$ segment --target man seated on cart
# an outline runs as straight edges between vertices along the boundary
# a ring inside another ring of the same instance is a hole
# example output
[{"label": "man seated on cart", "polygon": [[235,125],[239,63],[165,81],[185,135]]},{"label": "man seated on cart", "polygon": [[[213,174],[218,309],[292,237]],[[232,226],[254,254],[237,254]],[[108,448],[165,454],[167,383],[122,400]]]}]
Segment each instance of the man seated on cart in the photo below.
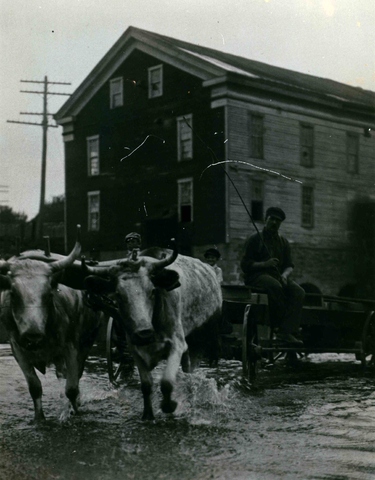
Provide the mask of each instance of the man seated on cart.
[{"label": "man seated on cart", "polygon": [[287,239],[279,233],[279,229],[286,216],[283,210],[278,207],[269,207],[266,212],[266,217],[263,231],[255,233],[248,238],[244,247],[244,254],[241,261],[241,268],[244,273],[244,280],[245,284],[256,289],[264,290],[268,295],[270,323],[274,330],[274,339],[277,343],[287,346],[302,346],[303,342],[297,338],[300,326],[303,303],[305,292],[299,285],[290,279],[290,275],[294,269],[294,265],[292,261],[290,245]]}]

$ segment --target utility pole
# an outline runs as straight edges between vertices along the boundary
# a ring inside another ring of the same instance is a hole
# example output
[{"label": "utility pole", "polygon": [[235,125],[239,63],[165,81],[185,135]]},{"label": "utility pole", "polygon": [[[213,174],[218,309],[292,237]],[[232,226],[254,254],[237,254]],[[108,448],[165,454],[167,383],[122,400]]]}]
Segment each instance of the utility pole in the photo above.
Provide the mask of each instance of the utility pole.
[{"label": "utility pole", "polygon": [[58,128],[58,125],[48,124],[48,116],[54,115],[48,113],[48,95],[59,95],[70,96],[70,93],[52,92],[48,92],[48,85],[71,85],[71,83],[63,82],[49,82],[47,76],[45,76],[43,81],[21,80],[24,83],[30,83],[43,84],[43,91],[21,90],[19,91],[23,93],[29,93],[43,95],[43,113],[25,112],[20,112],[21,115],[41,115],[42,119],[41,123],[27,122],[7,120],[8,123],[14,123],[40,126],[43,128],[42,151],[41,174],[41,180],[40,201],[39,210],[36,233],[37,239],[41,239],[43,235],[44,208],[45,204],[46,176],[47,154],[47,132],[49,127]]}]

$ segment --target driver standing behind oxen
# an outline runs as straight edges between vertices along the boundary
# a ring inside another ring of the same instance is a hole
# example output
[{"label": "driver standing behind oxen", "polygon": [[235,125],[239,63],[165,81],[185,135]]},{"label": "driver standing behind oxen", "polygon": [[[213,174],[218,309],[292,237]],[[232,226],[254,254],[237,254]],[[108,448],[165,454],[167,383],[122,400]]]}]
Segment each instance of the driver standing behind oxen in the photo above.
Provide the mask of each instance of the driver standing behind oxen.
[{"label": "driver standing behind oxen", "polygon": [[140,250],[141,246],[142,239],[140,234],[135,232],[130,232],[132,233],[127,234],[124,239],[127,256],[131,255],[134,249],[136,249]]},{"label": "driver standing behind oxen", "polygon": [[266,212],[266,217],[263,231],[252,235],[248,238],[245,244],[243,257],[241,261],[241,268],[244,273],[244,281],[246,285],[263,290],[268,294],[270,321],[275,330],[275,340],[279,343],[290,345],[300,346],[304,343],[297,338],[300,326],[303,303],[305,292],[299,285],[290,279],[290,275],[294,269],[294,265],[292,261],[290,245],[287,239],[279,233],[279,229],[286,216],[283,210],[277,207],[269,207]]}]

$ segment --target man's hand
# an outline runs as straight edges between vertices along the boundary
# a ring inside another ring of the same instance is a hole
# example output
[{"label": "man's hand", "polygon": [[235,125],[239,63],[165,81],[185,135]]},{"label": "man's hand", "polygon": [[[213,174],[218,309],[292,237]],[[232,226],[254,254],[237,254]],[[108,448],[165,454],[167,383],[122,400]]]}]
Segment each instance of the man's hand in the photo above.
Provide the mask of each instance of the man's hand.
[{"label": "man's hand", "polygon": [[287,267],[282,273],[280,277],[280,280],[283,286],[284,286],[288,285],[289,281],[288,278],[291,273],[292,273],[293,269],[292,267]]},{"label": "man's hand", "polygon": [[278,264],[279,264],[279,260],[276,258],[270,258],[270,259],[264,262],[264,267],[267,268],[273,267],[277,268]]},{"label": "man's hand", "polygon": [[288,276],[284,274],[282,274],[280,278],[281,280],[282,285],[285,286],[288,284]]}]

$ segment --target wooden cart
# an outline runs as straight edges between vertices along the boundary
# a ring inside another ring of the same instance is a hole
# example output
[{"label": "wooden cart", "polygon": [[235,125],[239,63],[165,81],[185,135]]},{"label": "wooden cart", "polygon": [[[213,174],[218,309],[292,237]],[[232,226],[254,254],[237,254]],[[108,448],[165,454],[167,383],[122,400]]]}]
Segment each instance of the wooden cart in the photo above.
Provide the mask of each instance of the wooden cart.
[{"label": "wooden cart", "polygon": [[375,358],[375,300],[357,299],[311,294],[307,294],[302,314],[301,335],[304,344],[303,347],[288,347],[276,344],[272,339],[273,335],[268,312],[268,297],[265,293],[252,291],[250,287],[234,285],[223,285],[223,315],[225,320],[231,322],[234,327],[234,333],[241,340],[243,375],[252,382],[256,381],[259,366],[261,361],[274,362],[284,354],[293,354],[306,355],[312,353],[351,353],[365,366],[374,366]]}]

